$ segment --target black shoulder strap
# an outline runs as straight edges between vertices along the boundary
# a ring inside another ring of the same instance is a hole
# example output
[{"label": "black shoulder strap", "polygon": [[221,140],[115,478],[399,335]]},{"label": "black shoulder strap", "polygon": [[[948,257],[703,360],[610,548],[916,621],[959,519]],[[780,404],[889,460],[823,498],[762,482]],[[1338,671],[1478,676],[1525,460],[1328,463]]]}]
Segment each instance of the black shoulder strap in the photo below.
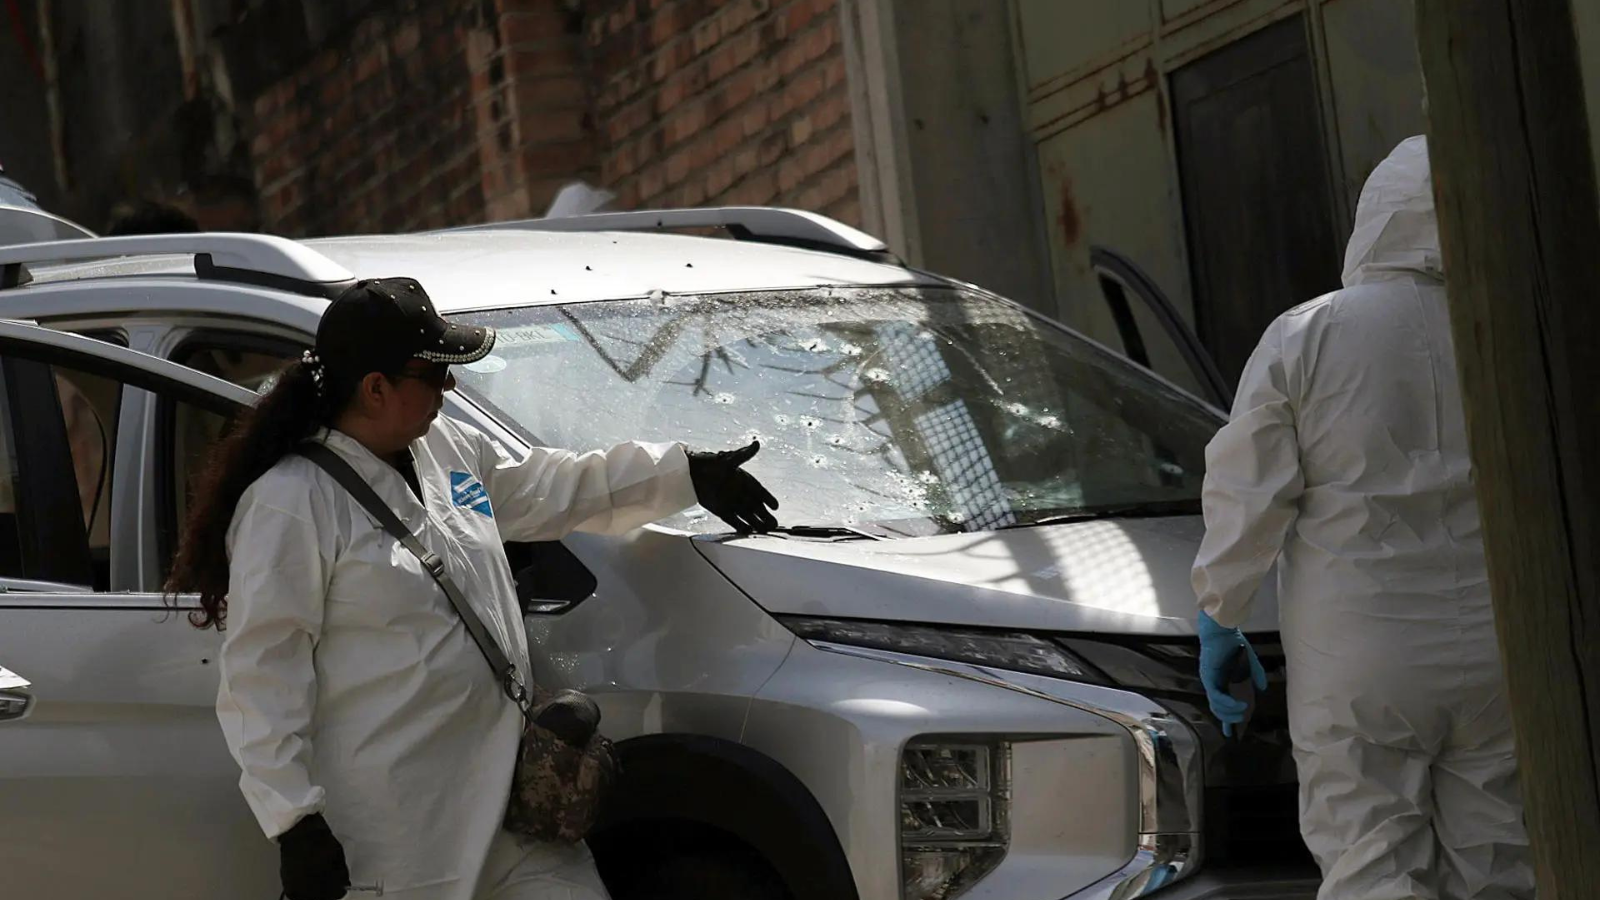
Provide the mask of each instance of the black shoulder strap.
[{"label": "black shoulder strap", "polygon": [[507,695],[527,715],[529,708],[528,692],[515,668],[444,568],[444,560],[426,548],[371,486],[338,454],[323,444],[308,441],[298,446],[298,452],[328,473],[379,522],[381,526],[420,561],[425,569],[436,581],[459,616]]}]

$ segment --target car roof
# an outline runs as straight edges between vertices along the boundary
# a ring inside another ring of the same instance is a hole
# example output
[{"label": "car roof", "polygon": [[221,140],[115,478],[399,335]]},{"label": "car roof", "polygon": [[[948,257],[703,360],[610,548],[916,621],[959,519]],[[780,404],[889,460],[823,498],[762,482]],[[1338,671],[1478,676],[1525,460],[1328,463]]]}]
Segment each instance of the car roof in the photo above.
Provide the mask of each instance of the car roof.
[{"label": "car roof", "polygon": [[[442,312],[502,307],[649,297],[653,293],[711,293],[854,285],[934,285],[947,283],[935,276],[887,262],[838,253],[772,244],[686,235],[622,231],[556,232],[506,229],[322,238],[299,241],[360,278],[408,276],[421,282]],[[135,276],[195,274],[192,255],[159,255],[109,259],[30,269],[35,284]]]}]

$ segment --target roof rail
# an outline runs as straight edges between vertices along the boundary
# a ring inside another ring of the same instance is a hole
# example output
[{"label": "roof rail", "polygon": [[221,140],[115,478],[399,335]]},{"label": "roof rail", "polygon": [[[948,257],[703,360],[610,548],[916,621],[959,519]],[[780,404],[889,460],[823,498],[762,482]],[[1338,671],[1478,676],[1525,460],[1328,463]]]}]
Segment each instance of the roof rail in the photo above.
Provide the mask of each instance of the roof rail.
[{"label": "roof rail", "polygon": [[609,212],[567,217],[522,220],[469,226],[449,230],[456,231],[500,230],[561,231],[648,231],[702,227],[722,227],[738,240],[795,246],[880,260],[894,259],[884,242],[866,233],[820,214],[788,208],[732,206],[720,207]]},{"label": "roof rail", "polygon": [[242,233],[194,233],[82,239],[0,246],[0,289],[16,287],[27,282],[25,264],[79,261],[115,257],[193,254],[196,275],[201,279],[251,284],[316,296],[333,297],[355,280],[354,275],[322,254],[295,241],[277,236]]}]

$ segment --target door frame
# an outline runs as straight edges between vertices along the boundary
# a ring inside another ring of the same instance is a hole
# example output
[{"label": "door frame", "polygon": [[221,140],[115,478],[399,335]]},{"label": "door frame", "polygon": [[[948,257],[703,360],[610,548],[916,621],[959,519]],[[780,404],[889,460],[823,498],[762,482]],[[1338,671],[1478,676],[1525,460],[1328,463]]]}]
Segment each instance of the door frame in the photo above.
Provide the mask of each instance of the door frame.
[{"label": "door frame", "polygon": [[[148,405],[139,411],[139,421],[153,424],[151,435],[141,448],[139,478],[148,479],[146,496],[155,500],[138,510],[140,540],[136,550],[145,569],[164,575],[168,558],[175,552],[182,523],[176,520],[172,499],[175,495],[172,465],[175,449],[176,399],[169,394],[148,397]],[[292,361],[314,344],[314,337],[298,333],[295,338],[253,329],[242,321],[172,329],[162,343],[168,362],[197,347],[225,348],[274,354],[284,350],[286,361]],[[258,397],[253,392],[240,388],[250,394],[252,403]]]},{"label": "door frame", "polygon": [[175,393],[187,401],[220,412],[233,411],[239,404],[252,405],[257,395],[246,389],[217,378],[146,353],[96,339],[16,320],[0,320],[0,355],[64,366],[115,379],[137,388]]},{"label": "door frame", "polygon": [[[130,395],[129,390],[177,397],[212,411],[228,414],[254,402],[257,395],[246,389],[155,356],[93,338],[18,321],[0,320],[0,355],[12,369],[18,364],[57,365],[117,380],[124,386],[123,409],[140,399]],[[108,605],[111,595],[95,592],[91,587],[35,579],[0,578],[0,587],[12,595],[4,600],[22,599],[30,607],[59,605],[74,608]],[[112,504],[138,498],[125,487],[130,468],[128,447],[137,448],[131,455],[142,466],[147,451],[144,431],[119,429],[118,442],[111,448],[113,469]],[[111,524],[113,546],[139,536],[125,533],[129,519],[113,515]],[[130,605],[149,606],[150,600],[121,593],[112,604],[120,608]],[[114,560],[111,589],[117,591],[140,590],[120,577]],[[20,605],[1,601],[0,606]],[[15,419],[16,410],[6,409]]]},{"label": "door frame", "polygon": [[[1184,358],[1199,385],[1207,392],[1207,399],[1223,410],[1230,409],[1233,399],[1233,391],[1221,374],[1214,359],[1159,286],[1132,260],[1111,248],[1095,245],[1090,248],[1091,264],[1104,282],[1108,276],[1128,289],[1147,305]],[[1120,306],[1115,298],[1107,294],[1106,298],[1125,348],[1131,348],[1143,343],[1124,297]],[[1129,358],[1150,369],[1149,359],[1137,359],[1129,352]]]}]

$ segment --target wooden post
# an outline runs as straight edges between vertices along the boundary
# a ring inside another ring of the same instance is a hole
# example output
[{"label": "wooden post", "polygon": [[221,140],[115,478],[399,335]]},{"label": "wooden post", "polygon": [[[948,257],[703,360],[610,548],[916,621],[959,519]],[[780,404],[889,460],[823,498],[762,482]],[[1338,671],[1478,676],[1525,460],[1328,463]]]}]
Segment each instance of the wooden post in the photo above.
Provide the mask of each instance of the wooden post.
[{"label": "wooden post", "polygon": [[1522,787],[1542,900],[1600,898],[1600,202],[1571,0],[1417,0],[1417,35],[1427,97],[1430,149],[1452,322],[1483,522],[1498,631],[1517,737]]}]

